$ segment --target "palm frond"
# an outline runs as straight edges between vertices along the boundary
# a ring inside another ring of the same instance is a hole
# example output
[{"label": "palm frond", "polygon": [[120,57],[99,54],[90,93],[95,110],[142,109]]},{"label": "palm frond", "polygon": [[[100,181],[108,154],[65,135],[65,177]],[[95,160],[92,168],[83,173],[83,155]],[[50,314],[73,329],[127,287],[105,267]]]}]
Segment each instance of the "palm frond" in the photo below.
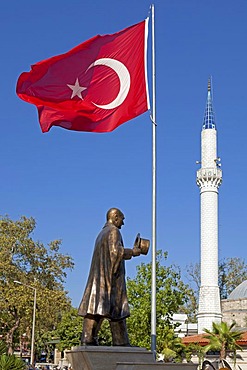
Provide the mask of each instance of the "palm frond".
[{"label": "palm frond", "polygon": [[4,354],[0,356],[0,370],[23,370],[25,369],[25,365],[22,360],[18,358],[14,355],[8,355]]}]

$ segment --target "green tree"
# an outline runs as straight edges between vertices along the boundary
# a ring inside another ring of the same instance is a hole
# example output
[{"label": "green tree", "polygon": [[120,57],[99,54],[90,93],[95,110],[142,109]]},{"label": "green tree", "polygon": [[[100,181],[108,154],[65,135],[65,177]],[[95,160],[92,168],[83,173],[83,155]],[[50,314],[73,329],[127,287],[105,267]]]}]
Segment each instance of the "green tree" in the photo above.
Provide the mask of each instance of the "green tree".
[{"label": "green tree", "polygon": [[78,316],[77,309],[72,307],[71,309],[66,312],[64,312],[62,316],[61,321],[58,325],[56,330],[55,331],[56,336],[59,338],[59,343],[56,347],[61,351],[63,351],[72,347],[72,346],[76,346],[80,345],[80,342],[82,330],[82,326],[83,318],[80,316]]},{"label": "green tree", "polygon": [[163,356],[164,362],[182,362],[183,357],[185,357],[185,352],[186,346],[182,343],[181,338],[180,338],[176,335],[175,334],[174,330],[170,328],[166,328],[164,331],[164,338],[162,342],[162,344],[163,348],[161,352]]},{"label": "green tree", "polygon": [[[80,315],[79,317],[77,308],[70,307],[70,309],[62,314],[61,320],[56,329],[50,333],[50,339],[54,338],[54,336],[60,340],[56,347],[61,351],[63,351],[72,347],[80,345],[81,339],[82,329],[83,323],[83,319]],[[108,320],[104,320],[101,326],[101,328],[98,334],[99,345],[111,346],[112,342],[111,333]]]},{"label": "green tree", "polygon": [[219,285],[221,298],[223,299],[227,298],[230,293],[242,282],[247,279],[247,265],[245,262],[245,260],[237,257],[231,258],[225,258],[219,262]]},{"label": "green tree", "polygon": [[202,368],[202,364],[205,356],[204,346],[203,348],[199,343],[191,343],[187,345],[186,346],[184,353],[185,351],[185,357],[188,363],[189,361],[190,363],[192,355],[196,355],[198,358],[198,368],[200,369]]},{"label": "green tree", "polygon": [[[173,313],[181,312],[191,290],[189,287],[182,282],[179,268],[173,265],[167,267],[163,264],[167,258],[167,253],[162,253],[160,250],[157,254],[156,271],[156,288],[157,310],[156,314],[157,320],[157,350],[160,354],[163,348],[163,343],[166,334],[165,329],[173,326],[172,319]],[[137,266],[137,276],[133,279],[127,278],[127,287],[129,306],[130,304],[131,315],[127,322],[129,337],[132,344],[150,349],[151,315],[151,263],[143,264]]]},{"label": "green tree", "polygon": [[[52,330],[58,321],[62,311],[67,309],[71,304],[63,285],[67,276],[66,269],[73,269],[73,262],[70,256],[60,253],[61,240],[57,240],[50,242],[47,247],[41,242],[33,240],[32,235],[36,225],[35,219],[22,216],[20,220],[14,221],[7,217],[0,218],[0,328],[0,334],[4,336],[6,342],[8,347],[8,353],[12,353],[14,344],[19,342],[20,335],[25,333],[30,339],[31,335],[33,308],[34,290],[27,287],[27,285],[37,289],[37,294],[36,327],[35,326],[36,340],[46,330]],[[23,285],[18,285],[13,281],[20,281]]]},{"label": "green tree", "polygon": [[[224,258],[219,261],[219,278],[218,282],[220,291],[220,297],[223,299],[227,298],[230,293],[243,281],[247,279],[247,265],[245,260],[237,257],[231,258]],[[187,275],[189,282],[193,285],[196,297],[198,298],[200,285],[200,266],[199,262],[194,264],[190,264],[187,268]]]},{"label": "green tree", "polygon": [[101,326],[101,328],[98,334],[99,345],[110,346],[112,345],[112,336],[110,328],[109,321],[108,320],[104,320]]},{"label": "green tree", "polygon": [[214,321],[212,325],[212,330],[204,329],[206,333],[204,336],[209,339],[209,344],[204,347],[205,353],[209,351],[220,351],[220,360],[225,359],[228,352],[232,353],[235,361],[236,357],[236,350],[242,350],[242,347],[237,344],[237,340],[241,339],[241,332],[234,330],[236,323],[233,322],[230,326],[225,322],[215,323]]}]

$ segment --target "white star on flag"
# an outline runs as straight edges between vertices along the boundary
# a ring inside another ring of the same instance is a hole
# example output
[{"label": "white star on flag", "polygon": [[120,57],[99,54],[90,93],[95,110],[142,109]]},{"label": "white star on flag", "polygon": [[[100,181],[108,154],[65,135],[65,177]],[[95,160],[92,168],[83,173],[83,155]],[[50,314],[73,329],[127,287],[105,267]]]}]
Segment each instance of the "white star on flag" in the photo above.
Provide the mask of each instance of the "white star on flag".
[{"label": "white star on flag", "polygon": [[81,99],[83,100],[81,93],[83,91],[87,89],[88,88],[80,86],[78,79],[77,77],[75,84],[73,85],[67,84],[67,85],[72,91],[71,99],[72,99],[76,96],[77,96]]}]

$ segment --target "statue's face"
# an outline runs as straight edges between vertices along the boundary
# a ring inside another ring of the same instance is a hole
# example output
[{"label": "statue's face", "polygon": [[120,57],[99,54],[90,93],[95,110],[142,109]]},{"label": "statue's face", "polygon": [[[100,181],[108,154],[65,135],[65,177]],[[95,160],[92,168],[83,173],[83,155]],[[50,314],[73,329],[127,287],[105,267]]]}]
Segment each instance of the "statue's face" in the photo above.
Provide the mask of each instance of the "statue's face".
[{"label": "statue's face", "polygon": [[114,218],[114,225],[120,229],[121,229],[122,225],[124,225],[124,220],[125,218],[123,214],[119,212],[117,212]]}]

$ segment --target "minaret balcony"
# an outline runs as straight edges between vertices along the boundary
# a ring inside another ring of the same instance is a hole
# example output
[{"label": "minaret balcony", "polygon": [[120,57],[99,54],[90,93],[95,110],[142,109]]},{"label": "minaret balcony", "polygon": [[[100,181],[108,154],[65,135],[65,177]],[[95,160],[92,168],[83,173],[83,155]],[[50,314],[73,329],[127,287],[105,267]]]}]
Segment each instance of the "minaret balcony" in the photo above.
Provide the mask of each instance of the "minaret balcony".
[{"label": "minaret balcony", "polygon": [[214,186],[218,187],[221,185],[222,181],[222,171],[221,169],[217,167],[212,167],[214,168],[202,168],[197,171],[197,184],[200,188],[204,186]]}]

